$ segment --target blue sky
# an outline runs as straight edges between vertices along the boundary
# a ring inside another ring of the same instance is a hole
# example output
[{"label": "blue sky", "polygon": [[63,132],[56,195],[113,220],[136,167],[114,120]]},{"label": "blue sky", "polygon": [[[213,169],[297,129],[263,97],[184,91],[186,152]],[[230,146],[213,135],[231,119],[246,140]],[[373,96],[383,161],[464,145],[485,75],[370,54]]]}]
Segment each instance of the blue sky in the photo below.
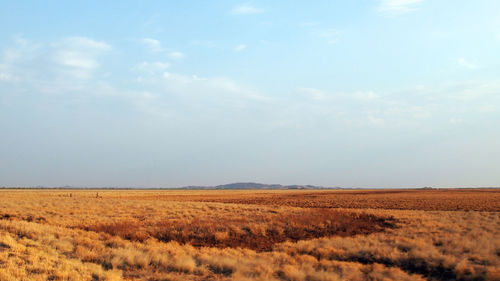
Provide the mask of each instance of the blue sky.
[{"label": "blue sky", "polygon": [[0,12],[0,186],[122,186],[167,187],[187,185],[211,185],[239,181],[355,187],[496,186],[500,184],[500,21],[500,1],[365,0],[361,1],[139,1],[3,1]]}]

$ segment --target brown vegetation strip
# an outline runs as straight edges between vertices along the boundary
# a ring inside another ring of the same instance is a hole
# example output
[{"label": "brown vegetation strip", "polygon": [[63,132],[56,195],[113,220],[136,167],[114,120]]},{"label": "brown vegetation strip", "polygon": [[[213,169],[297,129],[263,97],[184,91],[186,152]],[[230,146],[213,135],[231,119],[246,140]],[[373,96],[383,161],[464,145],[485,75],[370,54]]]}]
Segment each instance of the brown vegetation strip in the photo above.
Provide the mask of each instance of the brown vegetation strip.
[{"label": "brown vegetation strip", "polygon": [[176,241],[182,244],[190,244],[196,247],[214,247],[223,248],[230,247],[235,248],[239,247],[262,251],[271,251],[274,244],[289,241],[295,241],[330,236],[351,236],[359,234],[368,234],[395,227],[395,220],[391,218],[383,218],[368,214],[358,214],[349,212],[327,209],[306,209],[302,212],[297,214],[277,214],[250,218],[222,217],[218,219],[208,218],[194,219],[190,221],[176,220],[164,220],[153,224],[137,221],[122,221],[104,224],[90,225],[82,225],[81,228],[88,231],[103,232],[114,236],[118,236],[131,241],[144,241],[151,237],[165,242]]},{"label": "brown vegetation strip", "polygon": [[[473,278],[458,278],[456,272],[455,266],[446,266],[442,263],[437,264],[433,264],[425,259],[423,258],[410,257],[397,260],[393,260],[387,257],[375,257],[366,253],[355,253],[357,254],[344,256],[340,255],[331,255],[329,258],[333,260],[349,262],[354,262],[367,265],[376,264],[382,264],[388,267],[396,267],[413,274],[419,274],[431,280],[444,280],[442,281],[451,280],[487,280],[484,278],[477,276]],[[485,275],[487,272],[478,272],[478,275]],[[315,257],[320,261],[321,257]]]}]

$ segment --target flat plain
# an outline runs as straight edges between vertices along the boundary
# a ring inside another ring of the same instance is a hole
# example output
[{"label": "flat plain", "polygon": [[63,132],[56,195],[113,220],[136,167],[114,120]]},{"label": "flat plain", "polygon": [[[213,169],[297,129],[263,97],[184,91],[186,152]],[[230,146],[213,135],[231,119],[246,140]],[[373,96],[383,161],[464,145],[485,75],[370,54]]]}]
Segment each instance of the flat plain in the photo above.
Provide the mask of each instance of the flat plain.
[{"label": "flat plain", "polygon": [[500,280],[500,189],[380,190],[60,190],[0,189],[0,280],[319,280]]}]

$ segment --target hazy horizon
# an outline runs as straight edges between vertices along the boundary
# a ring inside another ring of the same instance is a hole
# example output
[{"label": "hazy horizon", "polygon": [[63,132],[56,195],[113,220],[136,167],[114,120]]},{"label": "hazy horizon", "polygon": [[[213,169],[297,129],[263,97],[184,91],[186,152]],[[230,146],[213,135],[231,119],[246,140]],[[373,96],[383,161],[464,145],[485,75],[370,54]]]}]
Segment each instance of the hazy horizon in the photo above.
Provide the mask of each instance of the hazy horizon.
[{"label": "hazy horizon", "polygon": [[0,20],[0,186],[20,186],[173,187],[248,182],[347,187],[453,187],[500,186],[500,1],[373,0],[369,1],[318,1],[313,3],[280,1],[232,1],[166,2],[106,1],[65,2],[9,1],[1,4]]},{"label": "hazy horizon", "polygon": [[[220,188],[224,186],[243,183],[248,184],[260,184],[268,186],[278,185],[284,188],[295,186],[301,186],[305,187],[308,186],[308,189],[315,189],[319,190],[328,189],[339,189],[354,190],[363,189],[361,190],[378,189],[382,190],[385,189],[426,189],[430,188],[435,189],[499,189],[500,186],[462,186],[458,187],[454,186],[422,186],[418,187],[410,186],[394,186],[390,187],[380,186],[324,186],[304,184],[286,184],[274,183],[252,182],[232,182],[230,183],[224,183],[212,185],[195,185],[173,186],[164,185],[152,186],[74,186],[70,185],[48,186],[41,185],[25,186],[0,186],[0,189],[72,189],[76,190],[81,189],[81,190],[90,189],[128,189],[136,190],[155,189],[195,189],[198,187],[202,189]],[[245,187],[243,188],[226,188],[232,190],[259,189],[259,187]],[[266,190],[279,189],[278,187],[274,188],[265,187]]]}]

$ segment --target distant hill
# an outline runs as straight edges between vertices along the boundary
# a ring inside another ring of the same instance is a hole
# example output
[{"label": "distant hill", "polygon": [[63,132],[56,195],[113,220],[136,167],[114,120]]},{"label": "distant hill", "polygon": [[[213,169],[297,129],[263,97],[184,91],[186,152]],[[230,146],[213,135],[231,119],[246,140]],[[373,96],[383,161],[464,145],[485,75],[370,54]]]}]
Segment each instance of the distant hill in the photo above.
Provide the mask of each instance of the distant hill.
[{"label": "distant hill", "polygon": [[181,189],[209,189],[230,190],[254,189],[341,189],[338,187],[326,187],[310,185],[292,185],[270,184],[266,184],[250,182],[239,182],[237,183],[233,183],[221,185],[213,186],[187,186],[179,188]]}]

